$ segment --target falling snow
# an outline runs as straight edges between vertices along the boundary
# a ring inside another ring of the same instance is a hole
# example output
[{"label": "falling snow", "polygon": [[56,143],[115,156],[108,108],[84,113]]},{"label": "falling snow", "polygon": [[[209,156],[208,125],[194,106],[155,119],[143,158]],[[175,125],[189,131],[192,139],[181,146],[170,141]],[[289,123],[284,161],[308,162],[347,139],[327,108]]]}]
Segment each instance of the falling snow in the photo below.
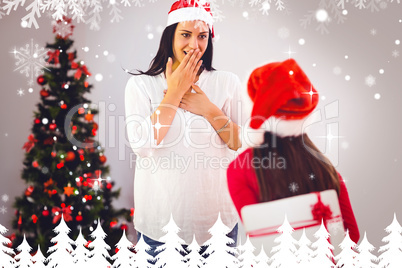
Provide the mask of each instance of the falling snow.
[{"label": "falling snow", "polygon": [[365,77],[365,84],[370,87],[374,86],[376,83],[376,78],[374,76],[370,75],[369,75]]},{"label": "falling snow", "polygon": [[278,35],[281,39],[285,39],[289,37],[290,36],[290,32],[288,28],[284,27],[280,27],[282,28],[278,29]]},{"label": "falling snow", "polygon": [[311,173],[310,175],[309,173],[309,178],[310,180],[314,180],[315,178],[315,174]]},{"label": "falling snow", "polygon": [[373,28],[373,29],[370,30],[370,34],[374,36],[377,34],[377,30]]},{"label": "falling snow", "polygon": [[3,196],[1,197],[3,202],[7,202],[9,200],[9,196],[7,194],[3,194],[5,195],[1,195]]},{"label": "falling snow", "polygon": [[395,58],[399,57],[400,53],[398,50],[394,50],[393,52],[392,50],[392,56]]},{"label": "falling snow", "polygon": [[293,182],[291,184],[290,182],[289,189],[292,193],[293,193],[297,192],[299,188],[299,185],[297,183]]},{"label": "falling snow", "polygon": [[36,77],[43,73],[42,69],[45,68],[45,55],[47,54],[47,50],[37,44],[33,45],[35,44],[32,38],[30,44],[26,44],[25,47],[20,47],[20,50],[15,49],[10,53],[13,53],[16,60],[15,66],[16,64],[17,68],[13,71],[18,71],[23,74],[28,78],[28,85],[32,86],[34,82],[34,77]]},{"label": "falling snow", "polygon": [[17,91],[17,95],[21,96],[20,97],[24,95],[25,95],[24,90],[20,89],[18,90]]},{"label": "falling snow", "polygon": [[0,207],[0,213],[4,214],[7,213],[7,208],[5,206],[1,206],[3,207]]}]

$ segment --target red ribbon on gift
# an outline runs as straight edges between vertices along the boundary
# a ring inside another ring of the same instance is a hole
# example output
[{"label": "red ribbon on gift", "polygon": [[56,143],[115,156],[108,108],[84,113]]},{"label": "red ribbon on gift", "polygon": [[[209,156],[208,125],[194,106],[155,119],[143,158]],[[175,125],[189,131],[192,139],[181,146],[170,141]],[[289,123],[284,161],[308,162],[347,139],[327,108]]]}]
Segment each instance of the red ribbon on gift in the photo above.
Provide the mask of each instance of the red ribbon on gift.
[{"label": "red ribbon on gift", "polygon": [[38,140],[34,138],[34,135],[32,134],[31,133],[28,137],[28,141],[23,145],[22,149],[25,149],[28,154],[30,151],[34,146],[37,141],[38,143]]},{"label": "red ribbon on gift", "polygon": [[54,52],[50,51],[47,52],[48,57],[49,55],[48,62],[49,63],[51,63],[52,59],[54,63],[54,64],[58,64],[59,62],[59,60],[60,50],[55,50]]},{"label": "red ribbon on gift", "polygon": [[77,69],[77,71],[74,76],[75,79],[78,80],[81,78],[82,74],[83,73],[89,76],[92,74],[90,73],[85,65],[82,65],[82,66],[75,62],[72,62],[71,64],[71,68],[73,69]]},{"label": "red ribbon on gift", "polygon": [[[319,192],[316,193],[318,199],[317,203],[312,206],[312,211],[313,219],[311,220],[300,221],[290,222],[290,224],[293,228],[296,231],[304,228],[308,228],[316,226],[320,226],[322,221],[324,222],[324,225],[327,229],[327,222],[330,220],[337,220],[341,219],[341,215],[333,216],[331,215],[333,214],[329,206],[322,203],[321,196]],[[247,233],[250,237],[259,237],[273,235],[278,233],[277,230],[281,225],[264,228],[252,231]]]},{"label": "red ribbon on gift", "polygon": [[61,218],[62,214],[65,221],[68,222],[72,220],[72,216],[71,215],[72,211],[69,205],[68,207],[62,208],[54,207],[52,208],[52,212],[54,215],[53,220],[53,224],[57,223]]}]

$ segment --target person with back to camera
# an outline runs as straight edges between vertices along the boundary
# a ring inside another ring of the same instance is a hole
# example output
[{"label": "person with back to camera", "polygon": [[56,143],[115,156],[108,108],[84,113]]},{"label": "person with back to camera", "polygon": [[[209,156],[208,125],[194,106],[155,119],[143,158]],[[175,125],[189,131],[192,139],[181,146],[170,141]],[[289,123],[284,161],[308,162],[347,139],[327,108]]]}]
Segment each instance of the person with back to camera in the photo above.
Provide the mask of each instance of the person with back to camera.
[{"label": "person with back to camera", "polygon": [[[241,209],[247,205],[270,201],[297,195],[333,189],[337,190],[340,207],[345,229],[349,230],[349,235],[356,244],[359,239],[359,231],[351,205],[345,183],[341,176],[330,162],[318,149],[309,138],[302,128],[304,120],[314,109],[317,105],[319,98],[318,94],[306,75],[293,58],[282,62],[271,63],[258,68],[252,72],[248,81],[248,93],[253,103],[250,125],[251,129],[266,128],[263,144],[247,149],[230,164],[227,170],[228,187],[233,201],[240,216]],[[299,189],[293,192],[290,186],[295,183]],[[262,165],[264,159],[270,161]]]},{"label": "person with back to camera", "polygon": [[[195,233],[196,241],[201,245],[211,237],[208,231],[220,216],[224,224],[233,230],[227,235],[236,241],[237,237],[237,214],[229,195],[226,179],[226,169],[220,165],[212,165],[209,160],[224,160],[227,166],[234,157],[234,153],[241,145],[239,135],[237,105],[240,100],[240,82],[237,76],[229,72],[217,71],[212,67],[213,45],[213,19],[208,2],[202,5],[195,1],[180,0],[174,3],[169,13],[167,26],[162,35],[158,52],[152,61],[149,70],[132,76],[127,83],[125,99],[126,117],[126,127],[131,147],[136,154],[136,165],[134,185],[134,201],[135,205],[134,224],[137,231],[152,248],[151,255],[156,256],[155,248],[163,243],[157,240],[165,234],[161,229],[169,222],[171,215],[181,231],[179,235],[189,246]],[[149,162],[158,164],[150,167]]]}]

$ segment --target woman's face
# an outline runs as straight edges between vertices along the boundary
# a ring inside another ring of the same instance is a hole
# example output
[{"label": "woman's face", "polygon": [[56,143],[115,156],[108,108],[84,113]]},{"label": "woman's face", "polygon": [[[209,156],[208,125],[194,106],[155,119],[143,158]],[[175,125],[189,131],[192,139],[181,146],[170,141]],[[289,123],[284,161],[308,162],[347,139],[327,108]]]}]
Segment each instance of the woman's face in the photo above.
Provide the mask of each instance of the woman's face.
[{"label": "woman's face", "polygon": [[174,36],[173,41],[173,65],[177,66],[183,59],[189,51],[194,50],[198,48],[203,55],[207,49],[209,34],[209,30],[208,26],[205,22],[201,21],[187,21],[178,23]]}]

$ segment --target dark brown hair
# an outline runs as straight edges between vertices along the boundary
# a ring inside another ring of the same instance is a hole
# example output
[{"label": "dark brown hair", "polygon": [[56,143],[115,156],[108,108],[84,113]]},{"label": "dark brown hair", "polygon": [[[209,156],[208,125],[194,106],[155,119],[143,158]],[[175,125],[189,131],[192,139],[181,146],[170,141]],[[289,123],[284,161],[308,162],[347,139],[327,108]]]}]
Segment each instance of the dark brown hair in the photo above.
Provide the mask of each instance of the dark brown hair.
[{"label": "dark brown hair", "polygon": [[284,165],[271,166],[268,168],[261,166],[255,168],[260,192],[260,202],[264,202],[302,194],[330,189],[335,189],[339,193],[339,178],[336,170],[330,162],[318,149],[309,138],[306,134],[295,137],[280,137],[270,132],[265,132],[264,137],[264,144],[253,149],[254,156],[261,160],[265,157],[274,157],[273,162],[279,163],[284,161]]},{"label": "dark brown hair", "polygon": [[[161,38],[159,48],[156,55],[153,59],[150,64],[150,68],[145,72],[138,70],[136,70],[140,73],[129,73],[133,75],[138,75],[143,74],[153,76],[159,75],[160,73],[165,72],[166,68],[167,61],[169,57],[173,57],[173,42],[175,31],[177,27],[178,23],[176,23],[165,28]],[[201,68],[208,71],[215,70],[212,66],[213,52],[212,34],[209,28],[209,32],[208,43],[207,48],[202,57],[201,60],[203,60],[203,64]]]}]

